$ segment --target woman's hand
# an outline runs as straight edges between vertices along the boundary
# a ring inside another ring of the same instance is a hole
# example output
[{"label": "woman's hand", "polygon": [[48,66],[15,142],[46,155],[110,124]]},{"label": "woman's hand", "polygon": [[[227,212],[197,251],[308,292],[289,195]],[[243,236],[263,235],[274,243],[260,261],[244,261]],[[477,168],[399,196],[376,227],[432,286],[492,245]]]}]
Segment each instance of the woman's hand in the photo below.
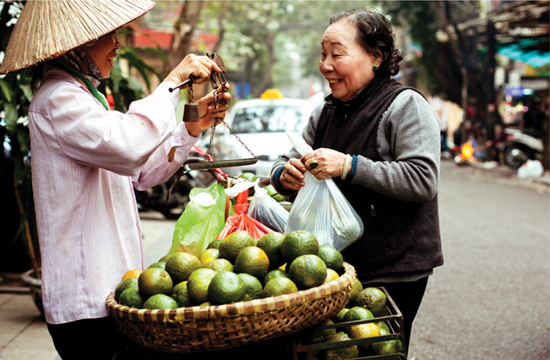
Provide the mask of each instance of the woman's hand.
[{"label": "woman's hand", "polygon": [[192,82],[195,83],[200,84],[210,79],[211,71],[221,72],[221,71],[217,64],[206,56],[198,56],[193,54],[189,54],[176,66],[164,80],[164,82],[171,81],[177,84],[189,79],[192,74],[196,79]]},{"label": "woman's hand", "polygon": [[[191,136],[198,136],[206,129],[210,128],[212,125],[212,119],[214,119],[216,126],[223,120],[229,107],[228,103],[231,99],[231,95],[227,92],[220,92],[218,95],[218,107],[216,110],[214,105],[215,95],[215,91],[212,91],[197,102],[199,114],[200,122],[185,122],[188,131]],[[219,91],[222,90],[220,85]]]},{"label": "woman's hand", "polygon": [[307,170],[306,166],[298,159],[291,159],[283,166],[283,171],[280,176],[279,181],[281,185],[284,189],[298,191],[305,185],[304,178],[304,174]]},{"label": "woman's hand", "polygon": [[[336,177],[339,177],[343,175],[344,165],[346,158],[346,154],[330,149],[324,148],[320,148],[303,156],[300,160],[305,167],[319,180]],[[312,168],[311,164],[316,162],[318,165]]]}]

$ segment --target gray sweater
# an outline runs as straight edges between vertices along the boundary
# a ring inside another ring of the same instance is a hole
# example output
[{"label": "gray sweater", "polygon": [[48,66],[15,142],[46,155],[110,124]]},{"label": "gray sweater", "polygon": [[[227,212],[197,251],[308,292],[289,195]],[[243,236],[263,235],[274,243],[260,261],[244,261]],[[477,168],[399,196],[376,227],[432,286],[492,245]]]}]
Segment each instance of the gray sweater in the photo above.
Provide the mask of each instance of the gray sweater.
[{"label": "gray sweater", "polygon": [[[440,161],[440,121],[435,111],[423,97],[413,90],[405,90],[400,93],[382,116],[376,140],[379,154],[385,161],[373,161],[359,154],[352,183],[364,186],[384,195],[404,201],[423,202],[432,200],[437,193],[438,188]],[[303,138],[309,145],[313,144],[316,129],[324,103],[314,109],[307,125],[303,132]],[[286,163],[291,158],[301,158],[300,154],[293,148],[276,161],[272,169],[271,176],[273,177],[275,170]]]}]

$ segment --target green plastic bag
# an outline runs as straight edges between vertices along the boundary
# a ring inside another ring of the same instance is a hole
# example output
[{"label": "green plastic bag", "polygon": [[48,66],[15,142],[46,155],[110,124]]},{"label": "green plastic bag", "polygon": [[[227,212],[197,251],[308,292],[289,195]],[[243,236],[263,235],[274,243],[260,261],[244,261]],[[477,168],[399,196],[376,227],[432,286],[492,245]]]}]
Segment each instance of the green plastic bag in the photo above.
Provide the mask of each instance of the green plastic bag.
[{"label": "green plastic bag", "polygon": [[193,188],[190,192],[189,196],[190,200],[175,226],[170,254],[183,251],[199,257],[207,247],[218,235],[223,230],[225,222],[225,210],[226,196],[223,187],[217,183],[205,189],[203,188]]}]

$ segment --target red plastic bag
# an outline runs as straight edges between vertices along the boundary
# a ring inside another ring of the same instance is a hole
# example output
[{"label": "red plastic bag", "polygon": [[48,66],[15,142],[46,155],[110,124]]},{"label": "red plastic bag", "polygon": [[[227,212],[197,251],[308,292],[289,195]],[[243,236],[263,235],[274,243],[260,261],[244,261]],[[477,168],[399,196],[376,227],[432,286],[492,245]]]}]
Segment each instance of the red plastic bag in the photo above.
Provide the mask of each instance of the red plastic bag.
[{"label": "red plastic bag", "polygon": [[235,214],[227,218],[224,229],[220,233],[216,239],[223,239],[233,232],[240,231],[247,231],[254,239],[258,240],[266,234],[274,231],[247,215],[248,205],[248,189],[236,195]]}]

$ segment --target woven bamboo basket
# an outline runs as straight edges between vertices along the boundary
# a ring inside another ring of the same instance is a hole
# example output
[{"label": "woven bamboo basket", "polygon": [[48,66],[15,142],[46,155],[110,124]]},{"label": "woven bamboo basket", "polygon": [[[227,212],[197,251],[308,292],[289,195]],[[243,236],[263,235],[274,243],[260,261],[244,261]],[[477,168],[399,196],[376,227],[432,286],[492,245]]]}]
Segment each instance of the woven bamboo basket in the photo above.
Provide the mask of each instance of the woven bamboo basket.
[{"label": "woven bamboo basket", "polygon": [[180,308],[172,310],[154,310],[136,309],[118,304],[114,299],[114,291],[109,295],[106,301],[107,310],[114,319],[118,330],[136,343],[152,350],[170,353],[187,353],[226,349],[262,341],[294,333],[300,330],[314,325],[337,314],[348,303],[351,284],[355,278],[355,269],[350,264],[344,263],[345,273],[337,279],[317,287],[291,294],[261,299],[216,306],[202,307],[197,306]]}]

